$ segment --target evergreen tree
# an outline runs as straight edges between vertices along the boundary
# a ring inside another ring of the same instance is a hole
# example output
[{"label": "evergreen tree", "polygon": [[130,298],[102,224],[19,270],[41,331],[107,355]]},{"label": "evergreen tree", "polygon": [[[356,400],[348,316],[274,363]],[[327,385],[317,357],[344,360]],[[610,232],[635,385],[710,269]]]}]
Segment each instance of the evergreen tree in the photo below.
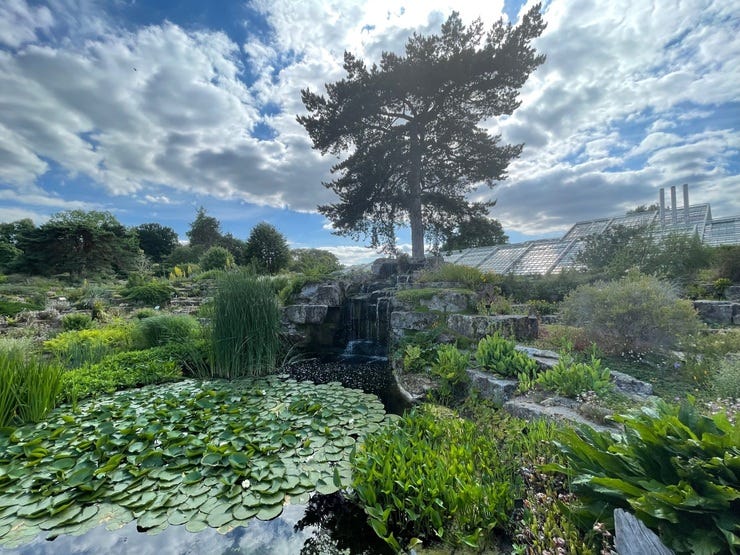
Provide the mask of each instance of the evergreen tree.
[{"label": "evergreen tree", "polygon": [[285,238],[276,228],[266,222],[262,222],[253,228],[247,241],[245,252],[248,262],[253,263],[258,270],[266,272],[270,274],[274,274],[287,267],[290,261],[290,251]]},{"label": "evergreen tree", "polygon": [[143,250],[145,254],[155,262],[160,262],[172,253],[179,243],[177,234],[172,228],[161,225],[157,223],[147,223],[139,225],[135,228],[138,238],[139,247]]},{"label": "evergreen tree", "polygon": [[462,221],[454,232],[447,237],[441,250],[448,251],[504,244],[508,241],[508,237],[504,232],[500,223],[496,220],[482,216],[468,219]]},{"label": "evergreen tree", "polygon": [[319,206],[319,211],[332,221],[338,234],[369,237],[372,245],[395,249],[395,224],[406,221],[411,227],[413,260],[424,259],[424,230],[447,236],[463,220],[481,214],[491,203],[469,202],[465,196],[481,183],[491,186],[505,177],[508,163],[519,155],[524,145],[501,145],[500,136],[492,136],[477,124],[494,116],[509,115],[519,106],[518,93],[531,72],[545,60],[530,44],[545,28],[537,4],[525,16],[516,28],[499,21],[486,33],[479,19],[466,28],[456,12],[443,24],[440,35],[413,35],[406,44],[404,56],[383,52],[380,64],[369,67],[349,52],[343,57],[347,78],[326,85],[327,97],[303,89],[301,98],[310,115],[297,117],[321,154],[349,151],[349,156],[331,169],[340,176],[326,185],[340,197],[337,203]]},{"label": "evergreen tree", "polygon": [[187,233],[191,246],[196,247],[201,247],[205,250],[218,244],[222,237],[220,229],[220,222],[215,218],[207,215],[205,208],[202,205],[197,211],[195,220],[190,225],[190,229]]}]

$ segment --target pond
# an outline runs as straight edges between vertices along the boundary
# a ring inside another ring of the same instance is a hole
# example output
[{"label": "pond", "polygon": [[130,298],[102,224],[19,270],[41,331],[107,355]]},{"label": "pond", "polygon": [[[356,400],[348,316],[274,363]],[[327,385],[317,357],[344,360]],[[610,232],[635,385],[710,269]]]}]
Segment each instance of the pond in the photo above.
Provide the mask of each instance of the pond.
[{"label": "pond", "polygon": [[[134,390],[55,411],[44,423],[0,435],[0,552],[9,554],[62,553],[322,553],[379,554],[388,551],[365,522],[364,513],[344,500],[341,490],[350,484],[349,454],[363,434],[383,424],[384,409],[375,396],[343,387],[309,364],[314,381],[328,381],[320,386],[282,376],[228,384],[221,382],[183,382]],[[345,372],[345,378],[357,379],[362,370]],[[294,371],[297,378],[309,370],[305,367]],[[387,388],[386,379],[375,378],[375,382]],[[388,373],[387,367],[373,370]]]}]

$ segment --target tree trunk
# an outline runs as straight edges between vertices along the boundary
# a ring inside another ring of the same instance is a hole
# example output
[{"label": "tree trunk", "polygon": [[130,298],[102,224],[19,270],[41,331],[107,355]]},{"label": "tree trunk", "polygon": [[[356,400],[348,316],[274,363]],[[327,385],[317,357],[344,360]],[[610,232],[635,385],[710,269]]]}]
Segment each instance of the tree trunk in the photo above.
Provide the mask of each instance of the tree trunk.
[{"label": "tree trunk", "polygon": [[424,249],[424,229],[421,198],[421,147],[416,129],[412,127],[410,135],[410,152],[411,164],[409,178],[410,197],[409,202],[409,216],[411,229],[412,251],[412,262],[423,262],[425,258]]}]

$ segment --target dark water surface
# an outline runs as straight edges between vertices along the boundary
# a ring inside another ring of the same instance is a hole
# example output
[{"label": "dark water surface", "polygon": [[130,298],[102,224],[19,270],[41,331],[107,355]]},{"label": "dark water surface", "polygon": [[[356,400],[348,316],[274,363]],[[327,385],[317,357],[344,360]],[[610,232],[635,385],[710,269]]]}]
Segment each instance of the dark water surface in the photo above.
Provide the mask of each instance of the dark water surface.
[{"label": "dark water surface", "polygon": [[[332,495],[314,494],[306,504],[286,505],[282,514],[275,519],[266,522],[252,519],[246,527],[238,527],[224,535],[210,528],[197,533],[190,533],[182,526],[170,526],[160,533],[153,535],[139,532],[134,521],[115,531],[109,531],[102,525],[80,536],[62,536],[47,541],[48,531],[29,543],[16,549],[0,549],[0,555],[96,555],[100,554],[165,555],[382,555],[393,553],[367,524],[363,510],[350,503],[341,492]],[[376,394],[380,399],[389,413],[401,414],[409,406],[398,389],[386,360],[380,355],[344,356],[341,360],[325,362],[313,360],[292,365],[287,371],[291,378],[319,383],[338,381],[345,386]]]}]

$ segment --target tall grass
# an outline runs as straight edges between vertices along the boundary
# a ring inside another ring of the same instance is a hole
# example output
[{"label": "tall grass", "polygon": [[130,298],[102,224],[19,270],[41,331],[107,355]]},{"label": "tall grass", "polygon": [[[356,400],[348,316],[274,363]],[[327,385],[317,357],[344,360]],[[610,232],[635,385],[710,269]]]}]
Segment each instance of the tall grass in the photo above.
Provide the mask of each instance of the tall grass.
[{"label": "tall grass", "polygon": [[38,422],[54,407],[61,391],[61,377],[63,370],[57,365],[43,361],[35,356],[27,357],[21,350],[12,348],[2,348],[0,352],[0,427],[29,422]]},{"label": "tall grass", "polygon": [[213,371],[215,376],[231,379],[247,376],[259,376],[271,373],[275,370],[277,354],[280,348],[280,318],[278,302],[269,281],[258,278],[248,272],[235,272],[222,275],[217,282],[217,290],[214,299],[212,325]]}]

